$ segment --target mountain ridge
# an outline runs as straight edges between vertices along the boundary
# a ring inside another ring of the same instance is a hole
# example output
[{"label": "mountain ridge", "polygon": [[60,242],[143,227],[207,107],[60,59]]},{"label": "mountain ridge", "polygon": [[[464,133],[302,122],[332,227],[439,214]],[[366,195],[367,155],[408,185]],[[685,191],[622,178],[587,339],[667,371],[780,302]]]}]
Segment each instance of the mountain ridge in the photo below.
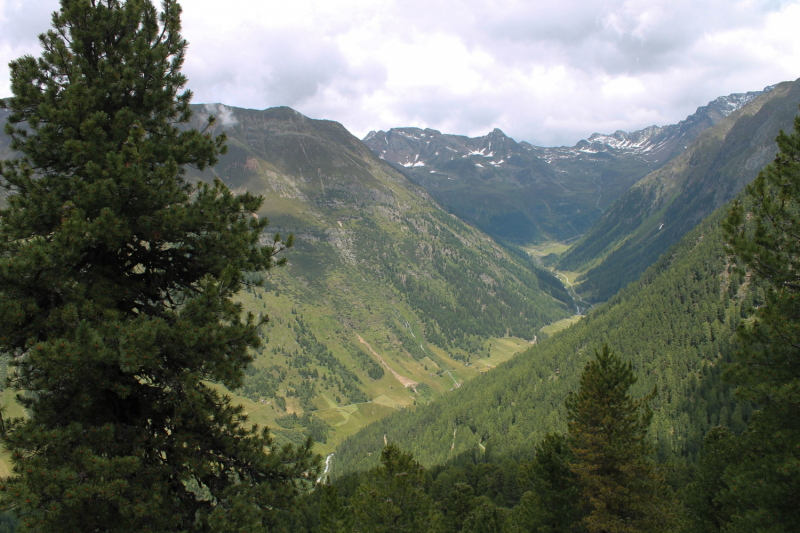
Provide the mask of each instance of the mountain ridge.
[{"label": "mountain ridge", "polygon": [[626,284],[633,280],[663,252],[712,211],[730,199],[757,175],[760,169],[770,161],[778,148],[774,140],[780,129],[790,128],[800,102],[800,80],[778,84],[766,93],[762,93],[699,134],[686,150],[659,169],[642,178],[617,200],[573,246],[562,255],[556,267],[567,271],[586,271],[579,279],[578,290],[595,301],[604,301]]},{"label": "mountain ridge", "polygon": [[648,173],[659,168],[676,156],[700,133],[759,96],[772,90],[774,85],[761,90],[718,97],[679,123],[662,127],[653,126],[629,133],[621,131],[610,134],[595,133],[571,147],[538,147],[524,141],[518,142],[496,128],[485,136],[471,138],[463,135],[444,134],[437,130],[406,127],[371,132],[362,140],[376,155],[392,164],[412,181],[426,188],[433,198],[449,210],[499,239],[519,244],[571,238],[586,231],[607,206]]},{"label": "mountain ridge", "polygon": [[195,106],[192,127],[202,127],[209,113],[220,117],[213,133],[227,133],[229,150],[214,168],[201,173],[189,168],[189,178],[205,180],[220,178],[234,191],[264,195],[265,203],[257,215],[270,217],[267,235],[295,233],[296,245],[288,254],[289,266],[274,271],[266,281],[268,291],[254,290],[242,295],[242,305],[256,313],[268,313],[273,320],[261,329],[267,343],[246,378],[239,399],[249,410],[254,421],[272,426],[281,439],[299,441],[308,433],[323,441],[317,449],[330,453],[339,439],[393,411],[428,402],[459,384],[480,374],[536,338],[540,326],[569,315],[567,294],[555,277],[503,249],[484,234],[441,209],[423,188],[413,184],[374,154],[338,122],[311,119],[288,107],[256,111],[211,104]]},{"label": "mountain ridge", "polygon": [[[211,169],[185,168],[188,181],[221,179],[236,195],[247,192],[264,197],[264,206],[254,215],[268,218],[270,224],[261,240],[267,244],[275,233],[296,235],[294,247],[286,252],[287,267],[273,269],[269,274],[249,273],[248,279],[263,282],[264,287],[251,286],[236,297],[245,310],[269,321],[257,330],[265,343],[246,372],[242,389],[228,392],[245,408],[252,422],[271,427],[279,442],[303,443],[309,434],[318,441],[317,451],[328,454],[343,437],[390,413],[425,403],[487,370],[534,342],[542,326],[570,315],[568,295],[555,277],[497,244],[491,238],[444,211],[421,189],[380,159],[338,122],[312,119],[286,107],[250,111],[218,104],[197,104],[188,127],[204,129],[211,113],[218,119],[209,132],[226,134],[228,150]],[[0,136],[0,147],[7,146],[8,137]]]}]

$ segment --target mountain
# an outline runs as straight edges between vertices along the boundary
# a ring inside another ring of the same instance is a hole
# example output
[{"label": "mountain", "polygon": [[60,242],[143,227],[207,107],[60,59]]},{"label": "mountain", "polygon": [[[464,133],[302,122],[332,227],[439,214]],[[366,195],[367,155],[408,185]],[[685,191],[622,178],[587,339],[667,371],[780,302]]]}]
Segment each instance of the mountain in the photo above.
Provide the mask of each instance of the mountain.
[{"label": "mountain", "polygon": [[263,279],[265,287],[241,293],[239,299],[245,310],[271,319],[258,331],[266,343],[247,372],[243,388],[232,392],[248,411],[251,421],[272,427],[281,441],[300,441],[310,434],[320,443],[318,451],[329,452],[342,437],[392,412],[424,403],[493,367],[536,340],[540,327],[570,315],[569,297],[556,277],[506,250],[483,233],[444,211],[421,189],[376,156],[337,122],[310,119],[287,107],[256,111],[217,105],[195,105],[191,127],[203,128],[209,113],[219,117],[213,133],[226,133],[228,151],[211,170],[187,169],[188,178],[202,180],[222,179],[236,194],[246,191],[265,196],[263,208],[254,215],[270,218],[265,243],[277,232],[296,235],[295,246],[287,252],[288,266],[264,273],[250,273],[253,279]]},{"label": "mountain", "polygon": [[774,156],[777,150],[775,138],[781,129],[790,129],[800,103],[800,81],[780,83],[771,90],[756,97],[703,132],[681,153],[660,169],[647,175],[614,203],[578,242],[562,255],[557,265],[558,269],[568,271],[585,271],[576,290],[594,301],[604,301],[640,274],[674,243],[710,213],[743,189]]},{"label": "mountain", "polygon": [[499,239],[519,244],[568,239],[584,233],[602,213],[604,209],[648,173],[661,167],[680,153],[703,131],[773,87],[768,87],[761,91],[734,94],[718,98],[677,124],[661,127],[654,126],[630,133],[619,131],[610,135],[596,133],[572,147],[537,147],[525,142],[517,142],[497,128],[486,136],[474,138],[445,134],[431,129],[399,128],[369,133],[363,141],[373,152],[399,169],[412,181],[426,188],[431,196],[450,211]]},{"label": "mountain", "polygon": [[722,207],[678,242],[640,277],[604,306],[485,375],[415,411],[398,413],[370,426],[341,443],[332,464],[335,476],[372,467],[385,439],[410,452],[426,466],[441,465],[464,454],[498,458],[527,456],[547,432],[566,431],[565,398],[570,390],[576,392],[584,365],[604,343],[632,364],[638,381],[631,391],[636,398],[657,390],[653,403],[654,419],[649,432],[661,460],[692,461],[700,450],[705,433],[714,425],[727,425],[737,432],[744,431],[752,407],[736,402],[733,389],[720,381],[721,363],[727,359],[744,310],[759,304],[745,278],[733,271],[727,258],[720,224],[728,211]]},{"label": "mountain", "polygon": [[[243,388],[233,392],[249,413],[252,421],[272,427],[280,440],[299,442],[311,433],[320,444],[319,451],[330,451],[338,440],[386,414],[426,402],[503,361],[536,340],[540,327],[570,315],[568,295],[559,281],[549,273],[507,251],[483,233],[444,211],[421,189],[376,156],[337,122],[310,119],[291,109],[246,110],[217,105],[193,105],[194,116],[189,127],[203,128],[209,113],[219,117],[213,133],[226,133],[228,151],[211,170],[187,169],[188,178],[207,181],[219,177],[236,193],[247,191],[265,196],[265,204],[256,215],[270,218],[265,243],[275,233],[296,235],[296,245],[286,253],[289,264],[266,275],[252,272],[253,279],[264,279],[265,286],[239,295],[245,310],[271,318],[259,331],[266,343],[247,372]],[[0,135],[0,148],[7,145],[8,138]]]}]

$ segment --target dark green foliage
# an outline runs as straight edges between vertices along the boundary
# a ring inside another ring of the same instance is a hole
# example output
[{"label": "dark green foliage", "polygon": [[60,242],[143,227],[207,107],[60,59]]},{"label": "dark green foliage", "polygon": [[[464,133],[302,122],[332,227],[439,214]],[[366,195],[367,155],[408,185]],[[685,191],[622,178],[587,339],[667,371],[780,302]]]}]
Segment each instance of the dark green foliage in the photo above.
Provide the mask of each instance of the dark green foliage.
[{"label": "dark green foliage", "polygon": [[411,455],[390,444],[385,447],[381,453],[381,466],[369,473],[367,482],[358,488],[352,500],[356,521],[355,531],[361,531],[373,533],[430,531],[433,505],[425,489],[426,478],[424,468],[416,462]]},{"label": "dark green foliage", "polygon": [[[314,359],[317,363],[333,372],[340,379],[340,388],[347,396],[351,403],[361,403],[369,400],[359,387],[360,381],[358,377],[337,358],[333,354],[324,343],[320,342],[307,326],[302,317],[297,317],[297,342],[305,354]],[[307,404],[303,406],[304,410],[314,410],[311,400],[315,395],[312,389],[306,394]],[[300,366],[301,364],[296,358],[293,363]],[[313,384],[309,381],[306,386],[313,388]]]},{"label": "dark green foliage", "polygon": [[328,431],[331,429],[329,425],[323,421],[309,413],[305,413],[298,417],[295,412],[290,415],[286,415],[275,419],[275,423],[279,426],[285,429],[289,429],[302,428],[306,430],[306,434],[316,442],[322,443],[326,443]]},{"label": "dark green foliage", "polygon": [[462,531],[465,533],[500,533],[505,530],[505,525],[508,519],[509,514],[508,509],[498,507],[489,499],[485,497],[475,498],[474,504],[474,508],[464,521],[464,525]]},{"label": "dark green foliage", "polygon": [[573,531],[574,526],[582,517],[580,506],[580,493],[575,475],[570,468],[570,464],[574,457],[564,436],[557,434],[549,434],[535,447],[535,460],[521,464],[519,477],[521,486],[525,491],[519,504],[514,510],[513,519],[516,528],[521,531],[539,532],[566,533]]},{"label": "dark green foliage", "polygon": [[448,490],[444,499],[436,504],[437,510],[442,514],[441,525],[442,530],[446,532],[459,532],[463,530],[465,522],[475,507],[475,498],[473,486],[463,482],[457,482]]},{"label": "dark green foliage", "polygon": [[353,529],[353,525],[354,517],[351,509],[347,507],[339,496],[336,486],[324,484],[321,484],[316,491],[320,492],[319,515],[320,524],[316,530],[319,533],[350,533]]},{"label": "dark green foliage", "polygon": [[753,531],[800,531],[800,380],[800,259],[800,219],[800,115],[794,120],[794,132],[789,135],[781,132],[777,139],[780,152],[747,189],[747,199],[734,205],[726,222],[731,252],[752,277],[765,285],[764,304],[756,311],[752,322],[744,324],[739,330],[741,346],[728,370],[729,379],[740,385],[737,393],[760,407],[739,445],[741,452],[739,459],[725,469],[725,480],[728,490],[726,501],[734,507],[727,530],[736,532]]},{"label": "dark green foliage", "polygon": [[655,395],[655,390],[650,394],[638,399],[631,398],[629,390],[637,381],[631,362],[625,363],[604,345],[601,352],[595,351],[595,358],[587,363],[580,380],[580,390],[576,393],[570,392],[565,402],[569,424],[569,446],[575,458],[568,465],[579,486],[584,516],[582,522],[589,533],[626,533],[666,531],[673,529],[676,521],[676,505],[666,485],[663,473],[650,459],[653,450],[647,434],[653,414],[648,404]]},{"label": "dark green foliage", "polygon": [[273,364],[270,368],[259,367],[251,363],[245,370],[245,374],[242,387],[236,391],[243,396],[253,401],[257,401],[263,398],[271,398],[275,396],[279,385],[285,372],[281,372],[280,368]]},{"label": "dark green foliage", "polygon": [[693,478],[683,491],[682,498],[689,515],[687,530],[692,533],[718,533],[730,522],[733,509],[726,501],[729,488],[725,479],[725,469],[741,459],[743,450],[738,449],[737,441],[727,428],[717,426],[709,432],[704,441],[703,451],[693,472]]},{"label": "dark green foliage", "polygon": [[[440,211],[432,211],[428,216],[401,221],[409,227],[440,228],[435,231],[436,241],[428,246],[430,261],[427,272],[412,273],[397,268],[404,250],[391,243],[381,243],[386,247],[378,250],[385,270],[397,291],[405,297],[421,318],[426,339],[444,348],[454,348],[470,351],[469,336],[503,336],[507,334],[532,339],[548,317],[567,317],[568,312],[564,304],[542,294],[538,271],[523,263],[500,256],[488,244],[485,250],[464,246],[458,236],[467,228],[452,217]],[[393,332],[397,334],[406,349],[416,358],[430,356],[408,330],[392,323]],[[459,287],[455,293],[447,292],[438,280],[446,282],[446,286]],[[519,291],[519,283],[525,287],[525,291]],[[492,253],[493,257],[488,258],[483,255]]]},{"label": "dark green foliage", "polygon": [[370,379],[375,380],[382,378],[385,374],[384,368],[364,351],[358,347],[352,345],[350,352],[361,368],[366,371]]},{"label": "dark green foliage", "polygon": [[0,164],[1,184],[10,194],[0,227],[0,351],[11,354],[11,387],[30,394],[18,397],[30,416],[7,421],[2,441],[12,460],[14,475],[1,483],[0,502],[22,517],[22,530],[208,531],[261,530],[271,527],[318,468],[308,441],[297,449],[276,447],[267,431],[247,426],[244,412],[206,383],[213,382],[237,389],[259,343],[255,317],[244,317],[233,298],[244,286],[243,271],[267,271],[290,241],[258,246],[268,221],[251,217],[263,200],[250,194],[234,195],[220,182],[195,186],[184,178],[184,165],[213,166],[226,138],[175,126],[189,121],[191,92],[179,93],[186,81],[180,72],[187,43],[180,36],[180,8],[173,0],[166,0],[160,13],[147,0],[64,1],[53,19],[54,29],[40,37],[44,52],[39,60],[27,56],[11,63],[13,97],[3,103],[11,112],[6,129],[20,158]]},{"label": "dark green foliage", "polygon": [[0,515],[0,533],[15,533],[18,529],[20,521],[9,512],[5,512]]}]

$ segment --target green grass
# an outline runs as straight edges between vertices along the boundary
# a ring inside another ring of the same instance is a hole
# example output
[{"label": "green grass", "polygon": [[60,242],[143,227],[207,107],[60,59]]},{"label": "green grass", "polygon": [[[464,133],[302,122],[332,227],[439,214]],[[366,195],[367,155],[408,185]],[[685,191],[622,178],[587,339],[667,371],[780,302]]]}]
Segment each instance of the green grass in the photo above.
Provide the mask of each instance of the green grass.
[{"label": "green grass", "polygon": [[[17,403],[15,398],[16,394],[12,389],[6,388],[0,395],[0,400],[2,407],[2,413],[5,421],[12,418],[25,416],[25,410]],[[4,449],[0,449],[0,477],[6,477],[12,474],[10,460]]]},{"label": "green grass", "polygon": [[550,336],[571,326],[579,321],[583,317],[580,315],[574,315],[574,316],[566,318],[548,325],[541,328],[541,332]]},{"label": "green grass", "polygon": [[559,255],[570,248],[571,244],[565,244],[563,242],[551,242],[535,245],[530,245],[525,247],[526,251],[532,255],[544,256],[552,253],[559,254]]}]

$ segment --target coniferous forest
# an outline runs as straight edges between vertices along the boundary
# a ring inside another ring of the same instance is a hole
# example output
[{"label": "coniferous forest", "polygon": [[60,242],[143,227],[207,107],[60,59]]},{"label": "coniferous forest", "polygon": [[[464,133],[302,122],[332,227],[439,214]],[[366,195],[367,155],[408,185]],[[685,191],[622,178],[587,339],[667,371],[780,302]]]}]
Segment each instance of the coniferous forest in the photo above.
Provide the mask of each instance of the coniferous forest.
[{"label": "coniferous forest", "polygon": [[[13,157],[0,161],[0,182],[5,194],[0,221],[0,371],[6,375],[0,413],[0,443],[10,470],[0,481],[0,531],[396,532],[777,533],[800,531],[800,122],[777,136],[778,154],[743,191],[692,228],[630,284],[563,330],[547,335],[541,326],[564,317],[579,298],[522,248],[498,243],[431,203],[425,192],[360,146],[365,157],[352,178],[377,198],[373,211],[347,219],[342,206],[355,187],[316,202],[336,210],[337,251],[365,284],[368,271],[386,284],[377,290],[393,314],[373,344],[397,350],[393,358],[380,356],[360,335],[357,342],[340,332],[374,313],[369,303],[361,316],[325,300],[273,320],[264,297],[286,287],[275,271],[304,267],[305,278],[289,293],[324,291],[327,255],[311,244],[322,239],[308,227],[294,266],[295,236],[277,233],[260,211],[268,199],[215,178],[194,180],[227,153],[227,136],[211,115],[196,129],[182,67],[188,45],[181,35],[181,7],[173,0],[157,8],[148,0],[62,0],[51,30],[41,36],[42,57],[25,56],[11,63],[12,96],[0,102]],[[471,357],[489,359],[491,342],[517,335],[528,348],[459,382],[450,371],[470,369]],[[392,411],[367,421],[359,431],[344,429],[357,404]],[[378,382],[391,379],[410,403],[373,393]],[[387,213],[403,237],[389,241],[375,213]],[[335,326],[321,330],[310,308],[325,308]],[[407,376],[438,378],[453,388],[438,391]],[[263,426],[238,400],[275,415]],[[371,165],[390,178],[380,183],[363,170]],[[315,452],[315,445],[336,446],[325,458]],[[320,414],[325,411],[345,419],[331,424]],[[357,228],[358,235],[346,234],[342,219]],[[408,256],[422,264],[409,275]],[[369,260],[352,251],[370,249]]]}]

